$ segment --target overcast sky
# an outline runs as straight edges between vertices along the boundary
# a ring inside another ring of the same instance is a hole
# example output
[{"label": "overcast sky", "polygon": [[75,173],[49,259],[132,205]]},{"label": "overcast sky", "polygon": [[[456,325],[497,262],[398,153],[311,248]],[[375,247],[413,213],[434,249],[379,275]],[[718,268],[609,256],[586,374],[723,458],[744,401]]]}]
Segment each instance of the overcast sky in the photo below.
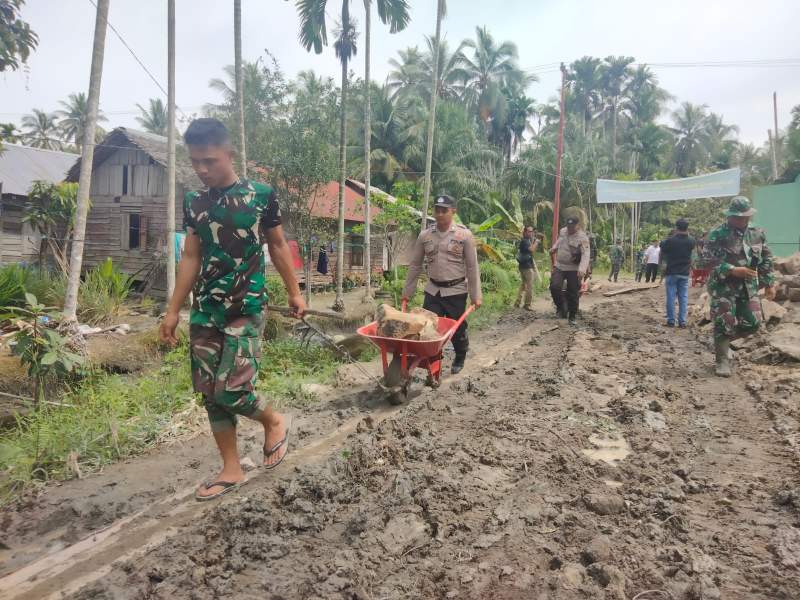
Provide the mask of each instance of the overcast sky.
[{"label": "overcast sky", "polygon": [[[518,46],[521,66],[541,73],[540,82],[533,84],[528,92],[540,102],[554,96],[559,83],[558,71],[542,69],[541,65],[571,61],[582,56],[628,55],[647,63],[720,61],[800,58],[797,24],[800,20],[800,0],[448,0],[449,14],[443,24],[443,33],[452,44],[474,35],[475,25],[486,25],[497,39],[514,41]],[[27,0],[22,15],[39,35],[41,43],[29,62],[28,71],[0,74],[0,121],[18,121],[34,107],[54,111],[69,93],[87,90],[95,10],[89,0]],[[762,144],[772,123],[771,93],[778,92],[779,126],[786,127],[791,107],[800,103],[800,59],[793,67],[743,68],[654,68],[663,86],[681,101],[704,103],[740,128],[742,140]],[[233,62],[232,2],[220,0],[177,0],[177,104],[187,113],[199,112],[205,103],[220,100],[208,87],[208,79],[220,76],[222,67]],[[287,75],[308,68],[336,77],[340,71],[331,47],[321,55],[309,54],[297,42],[298,20],[293,0],[243,0],[243,52],[246,60],[256,60],[266,48],[276,56]],[[118,125],[136,126],[136,104],[162,94],[112,31],[108,31],[100,106],[110,118],[105,129]],[[109,20],[166,89],[166,0],[112,0]],[[373,77],[383,81],[388,71],[387,61],[401,48],[423,44],[423,36],[434,30],[436,0],[410,0],[412,12],[409,29],[391,36],[374,15]],[[363,2],[355,1],[354,5],[360,31],[363,27]],[[363,56],[361,51],[352,66],[356,73],[363,76]],[[329,16],[334,18],[338,0],[330,0]]]}]

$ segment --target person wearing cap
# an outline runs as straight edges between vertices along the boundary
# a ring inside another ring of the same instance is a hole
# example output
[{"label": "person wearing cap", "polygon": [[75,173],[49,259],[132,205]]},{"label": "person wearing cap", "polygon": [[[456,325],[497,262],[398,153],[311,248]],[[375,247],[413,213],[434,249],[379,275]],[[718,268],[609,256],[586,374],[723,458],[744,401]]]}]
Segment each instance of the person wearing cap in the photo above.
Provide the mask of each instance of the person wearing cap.
[{"label": "person wearing cap", "polygon": [[532,311],[532,306],[534,277],[537,272],[537,266],[533,254],[538,247],[539,241],[534,234],[534,228],[530,226],[526,226],[523,231],[523,236],[518,245],[518,250],[517,259],[521,282],[515,304],[516,307],[524,307],[525,310]]},{"label": "person wearing cap", "polygon": [[[436,223],[422,232],[415,243],[402,296],[403,301],[407,301],[416,293],[417,281],[423,269],[423,259],[427,265],[428,282],[425,287],[423,307],[441,316],[453,319],[459,319],[465,312],[468,294],[476,308],[482,304],[480,277],[475,240],[469,229],[453,221],[457,208],[454,198],[442,194],[434,200],[434,214]],[[451,368],[453,374],[460,372],[463,368],[469,345],[466,320],[453,335],[452,342],[455,352],[455,358]]]},{"label": "person wearing cap", "polygon": [[675,308],[676,296],[679,305],[678,318],[678,326],[683,329],[686,325],[688,305],[688,289],[692,255],[695,245],[695,241],[688,233],[689,222],[681,218],[676,221],[673,235],[661,242],[661,259],[665,264],[664,270],[666,285],[666,325],[673,328],[676,324],[675,315]]},{"label": "person wearing cap", "polygon": [[704,256],[711,271],[707,284],[710,301],[711,319],[714,327],[715,371],[718,376],[731,377],[730,355],[730,343],[733,338],[755,332],[763,321],[761,303],[758,293],[759,289],[764,289],[766,298],[772,300],[775,295],[772,254],[767,244],[764,230],[749,226],[751,218],[756,212],[746,197],[736,195],[725,213],[727,220],[710,232],[704,248]]},{"label": "person wearing cap", "polygon": [[[556,308],[557,316],[562,318],[567,317],[572,325],[576,325],[576,318],[579,306],[579,293],[581,282],[588,270],[590,261],[590,243],[588,235],[580,228],[579,218],[569,217],[566,221],[566,226],[560,230],[558,239],[549,252],[555,258],[551,276],[550,291]],[[564,307],[563,286],[565,280],[567,284],[566,305]]]}]

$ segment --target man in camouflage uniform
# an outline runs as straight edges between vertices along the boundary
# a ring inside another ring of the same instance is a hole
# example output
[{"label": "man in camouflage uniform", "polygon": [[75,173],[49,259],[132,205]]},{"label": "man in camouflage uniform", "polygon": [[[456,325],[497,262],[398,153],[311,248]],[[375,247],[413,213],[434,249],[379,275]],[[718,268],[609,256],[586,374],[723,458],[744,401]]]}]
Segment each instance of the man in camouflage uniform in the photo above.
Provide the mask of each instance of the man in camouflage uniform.
[{"label": "man in camouflage uniform", "polygon": [[616,244],[611,245],[609,255],[611,263],[611,270],[607,281],[612,281],[617,282],[619,273],[624,260],[624,251],[620,240],[616,240]]},{"label": "man in camouflage uniform", "polygon": [[180,309],[194,287],[194,300],[190,315],[190,342],[192,377],[195,391],[201,394],[224,465],[218,476],[200,487],[195,495],[198,500],[208,500],[233,490],[245,480],[237,450],[236,428],[238,415],[254,419],[263,425],[265,433],[264,466],[272,469],[282,461],[287,451],[288,430],[283,415],[273,411],[255,391],[259,366],[264,307],[267,301],[264,244],[268,246],[273,263],[283,279],[289,295],[289,303],[299,316],[305,307],[294,273],[292,257],[283,235],[279,208],[272,187],[237,177],[234,168],[230,140],[224,125],[215,119],[197,119],[191,123],[184,137],[195,172],[208,190],[187,193],[183,207],[186,241],[177,273],[175,289],[160,329],[161,341],[175,345]]},{"label": "man in camouflage uniform", "polygon": [[710,231],[704,251],[711,271],[707,285],[710,298],[711,319],[713,323],[716,360],[716,375],[723,377],[731,377],[731,370],[729,356],[731,339],[735,336],[748,334],[757,330],[762,320],[761,302],[757,292],[764,287],[766,298],[773,299],[775,294],[771,251],[767,245],[764,230],[748,226],[754,210],[745,196],[735,196],[726,212],[727,222]]}]

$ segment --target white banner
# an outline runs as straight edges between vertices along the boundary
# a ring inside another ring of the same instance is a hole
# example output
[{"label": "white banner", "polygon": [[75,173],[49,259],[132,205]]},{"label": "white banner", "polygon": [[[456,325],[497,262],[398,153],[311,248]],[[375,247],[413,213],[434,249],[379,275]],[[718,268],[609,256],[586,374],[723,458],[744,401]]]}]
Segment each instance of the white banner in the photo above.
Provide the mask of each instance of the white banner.
[{"label": "white banner", "polygon": [[740,168],[734,168],[713,173],[678,179],[651,181],[622,181],[602,179],[598,179],[596,185],[598,204],[621,203],[656,202],[694,199],[737,195],[740,190]]}]

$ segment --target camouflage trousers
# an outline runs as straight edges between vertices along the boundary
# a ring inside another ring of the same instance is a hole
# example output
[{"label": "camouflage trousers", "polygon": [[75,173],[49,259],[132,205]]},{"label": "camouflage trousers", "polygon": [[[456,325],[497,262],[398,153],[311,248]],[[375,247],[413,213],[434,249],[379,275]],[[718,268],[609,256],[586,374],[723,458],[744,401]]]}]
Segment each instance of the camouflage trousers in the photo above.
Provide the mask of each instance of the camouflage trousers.
[{"label": "camouflage trousers", "polygon": [[730,294],[718,296],[712,295],[710,302],[710,314],[714,327],[714,339],[734,337],[738,335],[754,333],[758,329],[763,319],[761,303],[759,297],[751,298],[747,295]]},{"label": "camouflage trousers", "polygon": [[266,407],[265,401],[259,398],[255,391],[261,355],[260,345],[263,326],[262,315],[246,315],[229,320],[222,329],[211,325],[190,324],[190,343],[191,367],[194,390],[202,395],[213,433],[236,427],[238,415],[257,419]]}]

